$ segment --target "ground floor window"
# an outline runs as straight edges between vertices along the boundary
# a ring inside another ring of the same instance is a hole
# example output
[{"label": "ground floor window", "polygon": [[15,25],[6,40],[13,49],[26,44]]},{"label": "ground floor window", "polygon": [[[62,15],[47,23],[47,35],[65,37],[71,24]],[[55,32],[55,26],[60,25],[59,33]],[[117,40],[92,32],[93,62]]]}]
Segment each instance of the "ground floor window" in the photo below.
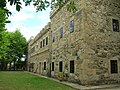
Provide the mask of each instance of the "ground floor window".
[{"label": "ground floor window", "polygon": [[113,31],[118,32],[119,32],[119,20],[115,19],[112,20],[113,24]]},{"label": "ground floor window", "polygon": [[62,72],[62,68],[63,64],[61,60],[59,63],[59,72]]},{"label": "ground floor window", "polygon": [[44,62],[44,70],[46,70],[46,62]]},{"label": "ground floor window", "polygon": [[54,62],[52,62],[52,71],[54,71]]},{"label": "ground floor window", "polygon": [[111,67],[111,73],[118,73],[118,65],[117,60],[112,60],[110,61]]},{"label": "ground floor window", "polygon": [[73,60],[71,61],[70,62],[70,73],[74,73],[74,60]]}]

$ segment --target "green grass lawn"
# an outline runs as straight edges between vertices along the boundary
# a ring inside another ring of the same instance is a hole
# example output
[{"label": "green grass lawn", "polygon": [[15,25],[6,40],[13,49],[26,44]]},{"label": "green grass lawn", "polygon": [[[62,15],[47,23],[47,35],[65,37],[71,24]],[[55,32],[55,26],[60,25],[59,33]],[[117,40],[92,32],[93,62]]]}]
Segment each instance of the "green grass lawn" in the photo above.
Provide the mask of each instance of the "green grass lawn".
[{"label": "green grass lawn", "polygon": [[0,90],[77,90],[73,88],[63,84],[50,80],[48,80],[48,79],[33,75],[29,73],[20,71],[16,72],[15,70],[15,72],[11,71],[7,71],[5,72],[1,71],[0,74]]}]

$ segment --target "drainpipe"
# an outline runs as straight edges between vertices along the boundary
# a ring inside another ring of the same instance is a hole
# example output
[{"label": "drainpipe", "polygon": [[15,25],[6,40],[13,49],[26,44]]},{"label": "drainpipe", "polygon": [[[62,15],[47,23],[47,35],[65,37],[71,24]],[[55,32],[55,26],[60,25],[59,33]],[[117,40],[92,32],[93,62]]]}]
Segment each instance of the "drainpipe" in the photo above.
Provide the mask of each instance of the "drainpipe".
[{"label": "drainpipe", "polygon": [[48,77],[51,77],[51,68],[52,56],[52,32],[50,27],[49,40],[49,55],[48,68],[49,66],[48,71]]}]

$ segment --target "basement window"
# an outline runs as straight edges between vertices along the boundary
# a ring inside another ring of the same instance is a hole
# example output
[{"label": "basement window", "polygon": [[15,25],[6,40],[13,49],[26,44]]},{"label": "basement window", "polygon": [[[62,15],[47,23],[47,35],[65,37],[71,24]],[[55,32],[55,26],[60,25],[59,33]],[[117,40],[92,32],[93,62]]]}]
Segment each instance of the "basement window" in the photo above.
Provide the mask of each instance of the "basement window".
[{"label": "basement window", "polygon": [[74,73],[74,60],[73,60],[71,61],[70,62],[70,73]]},{"label": "basement window", "polygon": [[119,21],[115,19],[112,20],[113,27],[113,31],[118,32],[119,32]]},{"label": "basement window", "polygon": [[59,72],[62,72],[62,68],[63,64],[61,60],[59,63]]},{"label": "basement window", "polygon": [[116,73],[118,73],[118,65],[117,60],[112,60],[110,61],[111,67],[111,74]]}]

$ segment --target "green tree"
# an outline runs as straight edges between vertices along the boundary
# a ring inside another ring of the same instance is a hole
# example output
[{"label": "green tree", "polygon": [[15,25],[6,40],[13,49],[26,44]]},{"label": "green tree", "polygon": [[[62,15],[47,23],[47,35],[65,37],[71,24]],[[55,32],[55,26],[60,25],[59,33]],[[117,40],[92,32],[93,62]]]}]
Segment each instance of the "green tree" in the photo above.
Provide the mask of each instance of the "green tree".
[{"label": "green tree", "polygon": [[6,64],[7,66],[7,60],[6,56],[7,56],[8,47],[7,47],[9,44],[7,37],[6,32],[3,31],[1,32],[0,33],[2,33],[2,38],[0,42],[0,63],[2,66],[2,68],[3,70],[7,68]]},{"label": "green tree", "polygon": [[11,63],[14,62],[14,71],[15,69],[15,62],[16,64],[19,60],[20,63],[20,59],[24,56],[22,55],[27,55],[27,42],[25,38],[26,37],[22,37],[24,36],[19,32],[21,31],[17,30],[14,32],[9,32],[5,31],[1,34],[5,36],[3,38],[2,36],[2,41],[0,41],[1,46],[0,49],[0,60],[1,64],[0,62],[1,66],[0,64],[2,70],[6,70],[7,68],[7,64],[10,63],[10,67],[11,67]]},{"label": "green tree", "polygon": [[21,61],[20,60],[23,56],[24,55],[28,54],[26,53],[27,49],[27,42],[25,38],[26,37],[22,37],[24,36],[19,32],[21,31],[17,30],[14,32],[9,32],[8,36],[9,46],[8,44],[9,49],[7,53],[8,56],[7,56],[11,64],[11,62],[14,62],[14,71],[15,69],[15,64],[17,61]]},{"label": "green tree", "polygon": [[[5,61],[6,53],[8,42],[6,36],[6,32],[5,25],[7,21],[7,18],[4,10],[0,8],[0,61]],[[1,64],[4,66],[2,66],[4,70],[5,66],[5,62],[0,62],[0,64]],[[4,64],[2,64],[2,63],[3,63]]]}]

